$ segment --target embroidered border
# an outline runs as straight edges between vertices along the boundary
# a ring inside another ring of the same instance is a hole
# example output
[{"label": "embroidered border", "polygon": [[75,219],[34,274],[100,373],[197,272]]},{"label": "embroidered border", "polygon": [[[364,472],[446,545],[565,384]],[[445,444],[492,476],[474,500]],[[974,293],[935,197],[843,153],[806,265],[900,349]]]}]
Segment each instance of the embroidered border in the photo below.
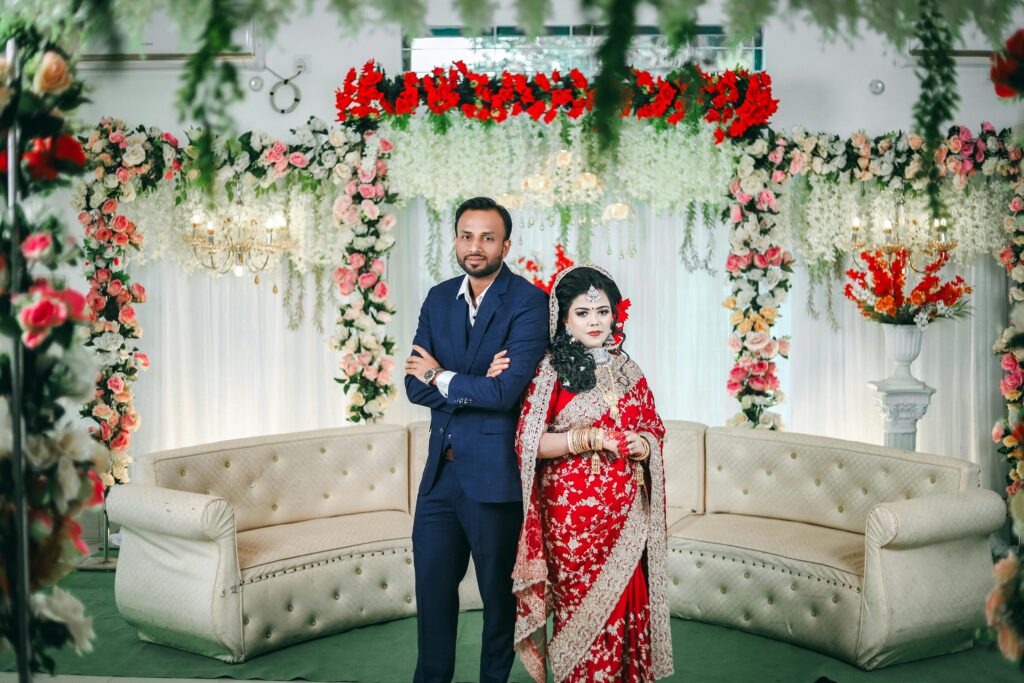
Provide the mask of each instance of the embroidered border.
[{"label": "embroidered border", "polygon": [[667,542],[664,465],[661,442],[650,432],[639,432],[651,446],[649,465],[651,484],[650,517],[648,544],[648,586],[650,606],[652,659],[652,673],[655,679],[669,677],[674,671],[670,625],[670,612],[668,599]]},{"label": "embroidered border", "polygon": [[587,654],[594,640],[604,627],[608,617],[621,597],[641,558],[647,542],[647,530],[650,525],[642,490],[634,500],[618,540],[606,559],[605,566],[583,600],[549,644],[548,649],[555,681],[563,681]]}]

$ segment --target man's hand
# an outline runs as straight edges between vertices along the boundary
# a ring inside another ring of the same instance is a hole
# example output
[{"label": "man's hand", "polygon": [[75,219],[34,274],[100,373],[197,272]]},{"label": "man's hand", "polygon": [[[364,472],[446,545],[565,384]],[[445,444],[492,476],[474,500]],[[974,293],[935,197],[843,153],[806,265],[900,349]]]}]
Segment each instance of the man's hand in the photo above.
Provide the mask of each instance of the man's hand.
[{"label": "man's hand", "polygon": [[509,352],[506,350],[502,350],[494,356],[486,374],[486,377],[496,377],[509,367],[511,360],[505,355]]},{"label": "man's hand", "polygon": [[420,355],[410,355],[405,362],[405,370],[406,374],[412,375],[421,382],[424,382],[424,373],[429,369],[439,367],[439,363],[435,360],[433,356],[420,346],[414,344],[412,348],[414,352]]}]

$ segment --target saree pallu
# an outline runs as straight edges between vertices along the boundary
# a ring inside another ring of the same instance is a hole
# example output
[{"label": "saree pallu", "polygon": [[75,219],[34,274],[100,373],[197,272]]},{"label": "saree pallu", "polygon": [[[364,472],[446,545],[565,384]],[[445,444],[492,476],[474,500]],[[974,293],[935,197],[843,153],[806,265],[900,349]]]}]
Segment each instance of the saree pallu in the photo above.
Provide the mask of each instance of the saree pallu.
[{"label": "saree pallu", "polygon": [[[651,392],[637,364],[620,354],[613,354],[612,373],[617,385],[619,418],[616,422],[599,389],[573,394],[560,387],[549,357],[542,361],[525,399],[516,442],[523,482],[524,518],[513,579],[517,600],[516,649],[529,673],[537,683],[544,681],[549,660],[556,681],[650,681],[673,673],[667,595],[665,506],[662,452],[664,426],[657,414]],[[651,444],[651,456],[644,466],[644,486],[635,479],[633,461],[603,453],[595,475],[590,456],[569,456],[539,462],[536,457],[542,434],[589,426],[638,432]],[[547,614],[554,614],[554,629],[550,643],[546,639]]]}]

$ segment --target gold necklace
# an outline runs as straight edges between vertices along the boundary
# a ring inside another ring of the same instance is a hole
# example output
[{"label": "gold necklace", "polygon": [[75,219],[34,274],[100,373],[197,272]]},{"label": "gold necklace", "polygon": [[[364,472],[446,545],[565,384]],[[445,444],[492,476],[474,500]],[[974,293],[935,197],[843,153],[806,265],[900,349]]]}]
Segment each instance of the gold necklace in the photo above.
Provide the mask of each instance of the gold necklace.
[{"label": "gold necklace", "polygon": [[612,374],[611,363],[605,366],[610,384],[610,388],[603,387],[599,378],[597,378],[596,385],[609,409],[611,417],[617,424],[620,417],[620,413],[618,405],[620,398],[616,389],[616,385],[613,373]]}]

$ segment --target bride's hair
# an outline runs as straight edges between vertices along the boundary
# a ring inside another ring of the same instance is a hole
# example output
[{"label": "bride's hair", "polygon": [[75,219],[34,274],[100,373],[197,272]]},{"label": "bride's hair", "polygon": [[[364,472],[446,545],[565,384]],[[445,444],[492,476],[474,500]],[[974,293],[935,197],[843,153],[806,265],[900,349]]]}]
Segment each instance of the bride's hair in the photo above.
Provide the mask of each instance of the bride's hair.
[{"label": "bride's hair", "polygon": [[[593,388],[596,384],[596,362],[585,346],[572,338],[565,325],[573,301],[580,295],[586,293],[591,287],[606,292],[613,310],[612,333],[615,334],[615,326],[618,320],[618,308],[622,298],[615,282],[599,271],[589,267],[580,267],[566,274],[559,283],[555,291],[558,308],[558,324],[551,347],[552,364],[557,373],[558,381],[566,388],[576,394]],[[619,332],[620,337],[626,338],[624,332]]]}]

